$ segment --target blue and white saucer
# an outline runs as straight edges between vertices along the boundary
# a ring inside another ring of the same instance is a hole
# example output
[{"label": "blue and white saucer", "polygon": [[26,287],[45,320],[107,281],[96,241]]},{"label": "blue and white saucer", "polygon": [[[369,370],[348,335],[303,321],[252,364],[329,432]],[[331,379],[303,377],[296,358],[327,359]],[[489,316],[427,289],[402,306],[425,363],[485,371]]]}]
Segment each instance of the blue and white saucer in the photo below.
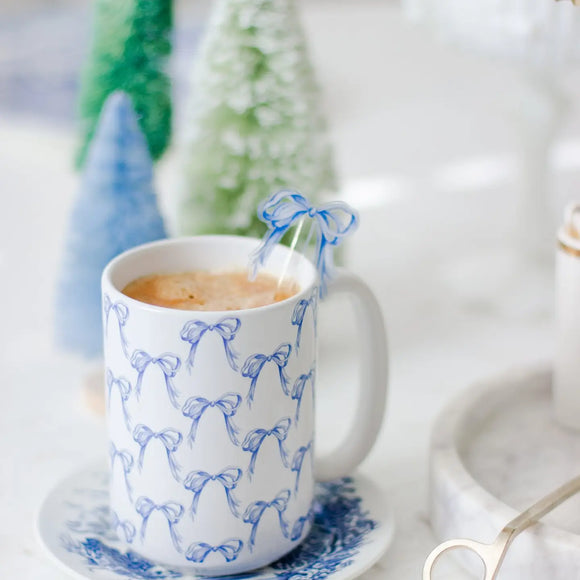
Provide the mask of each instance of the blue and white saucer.
[{"label": "blue and white saucer", "polygon": [[[314,524],[310,534],[298,548],[272,565],[247,574],[225,577],[237,580],[346,580],[357,577],[378,561],[392,542],[394,525],[391,511],[381,490],[365,477],[357,476],[328,483],[318,483],[316,490],[317,509]],[[181,570],[172,569],[149,560],[126,548],[119,540],[111,525],[108,503],[108,472],[104,466],[97,465],[77,472],[60,483],[46,498],[39,512],[37,527],[40,540],[52,558],[73,577],[106,580],[192,579],[197,577]]]}]

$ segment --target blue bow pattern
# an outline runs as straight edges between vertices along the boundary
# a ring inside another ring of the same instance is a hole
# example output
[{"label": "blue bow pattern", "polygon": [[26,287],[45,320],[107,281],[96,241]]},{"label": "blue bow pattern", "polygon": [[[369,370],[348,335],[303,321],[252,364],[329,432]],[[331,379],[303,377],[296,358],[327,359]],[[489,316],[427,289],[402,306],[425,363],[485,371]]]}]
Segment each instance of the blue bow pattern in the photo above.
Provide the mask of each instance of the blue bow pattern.
[{"label": "blue bow pattern", "polygon": [[181,361],[176,355],[169,353],[164,353],[155,358],[143,350],[136,350],[132,355],[130,361],[131,365],[137,371],[138,375],[137,382],[135,388],[138,398],[140,397],[141,387],[144,374],[150,364],[158,366],[163,373],[166,385],[167,392],[171,403],[176,408],[180,408],[177,399],[178,393],[171,379],[175,376],[181,365]]},{"label": "blue bow pattern", "polygon": [[234,445],[240,445],[236,436],[239,432],[239,428],[234,423],[232,418],[236,413],[240,405],[242,398],[238,393],[226,393],[219,399],[212,401],[202,397],[192,397],[187,400],[182,409],[182,414],[186,417],[193,419],[188,437],[191,446],[195,441],[198,425],[201,418],[207,409],[212,408],[218,409],[223,415],[228,435]]},{"label": "blue bow pattern", "polygon": [[255,429],[249,432],[246,436],[242,444],[242,449],[251,453],[251,457],[248,472],[251,479],[254,472],[257,456],[264,441],[267,437],[272,436],[276,438],[278,442],[279,450],[282,462],[285,467],[289,467],[288,458],[288,452],[285,447],[284,443],[287,437],[291,422],[290,418],[286,417],[281,419],[269,430],[261,428]]},{"label": "blue bow pattern", "polygon": [[303,374],[298,377],[294,384],[291,394],[291,399],[296,400],[297,402],[295,418],[296,426],[299,418],[300,409],[303,393],[304,395],[304,390],[307,384],[310,383],[313,400],[314,398],[315,367],[313,366],[307,374]]},{"label": "blue bow pattern", "polygon": [[296,473],[295,487],[294,491],[296,496],[299,486],[299,481],[305,455],[310,451],[310,455],[311,467],[313,463],[313,439],[305,446],[301,446],[295,453],[292,460],[290,470]]},{"label": "blue bow pattern", "polygon": [[258,208],[258,216],[269,228],[260,245],[251,257],[252,271],[254,275],[258,268],[264,265],[275,246],[290,228],[304,218],[308,217],[312,219],[317,239],[316,252],[316,265],[320,279],[320,298],[325,297],[327,284],[333,273],[333,249],[338,246],[344,241],[345,237],[354,231],[358,225],[358,216],[355,210],[343,202],[334,202],[315,207],[300,193],[288,190],[282,190],[272,195],[261,203]]},{"label": "blue bow pattern", "polygon": [[217,482],[223,486],[231,513],[236,517],[240,517],[238,510],[240,503],[234,495],[233,491],[235,490],[242,475],[242,470],[238,468],[229,467],[214,475],[204,471],[193,471],[187,475],[184,481],[184,487],[193,493],[191,508],[192,519],[195,515],[201,494],[208,483],[213,482]]},{"label": "blue bow pattern", "polygon": [[169,428],[156,432],[144,424],[140,424],[135,427],[133,434],[133,438],[140,447],[138,462],[139,469],[142,470],[145,452],[149,443],[152,439],[156,439],[160,441],[165,448],[171,473],[176,480],[180,482],[179,473],[180,467],[173,455],[182,443],[182,435],[174,429]]},{"label": "blue bow pattern", "polygon": [[110,463],[112,476],[115,464],[117,459],[119,460],[122,466],[127,494],[130,501],[132,501],[132,488],[128,478],[128,476],[132,469],[134,464],[133,456],[126,450],[118,450],[112,441],[109,448]]},{"label": "blue bow pattern", "polygon": [[207,324],[200,320],[190,321],[185,324],[180,335],[182,339],[190,344],[190,349],[187,360],[187,365],[190,370],[194,365],[196,351],[201,338],[208,332],[216,332],[222,339],[227,360],[230,366],[234,371],[238,371],[237,362],[238,355],[233,349],[231,343],[234,339],[241,325],[241,321],[237,318],[231,317],[225,317],[214,324]]},{"label": "blue bow pattern", "polygon": [[290,490],[284,489],[278,493],[272,501],[256,501],[249,505],[245,511],[242,519],[246,523],[250,523],[252,527],[249,540],[249,547],[251,552],[254,545],[258,527],[264,513],[267,509],[272,508],[278,512],[278,516],[282,533],[285,538],[289,536],[288,524],[285,519],[285,515],[290,496]]},{"label": "blue bow pattern", "polygon": [[109,295],[105,293],[103,301],[104,317],[105,336],[109,335],[108,334],[109,318],[112,311],[117,319],[121,344],[125,357],[128,357],[128,343],[124,329],[129,316],[129,308],[121,301],[113,303]]},{"label": "blue bow pattern", "polygon": [[130,396],[132,389],[130,382],[125,377],[115,377],[113,373],[110,369],[107,369],[106,374],[106,382],[108,394],[108,407],[110,408],[111,393],[113,387],[117,387],[119,391],[121,399],[121,404],[124,418],[127,429],[131,430],[130,420],[130,416],[126,407],[126,403]]},{"label": "blue bow pattern", "polygon": [[289,395],[288,388],[289,379],[285,371],[292,348],[290,344],[286,343],[280,345],[271,355],[259,354],[252,355],[246,359],[241,372],[242,376],[247,377],[251,379],[250,388],[247,397],[248,406],[251,406],[254,397],[257,381],[266,363],[272,362],[277,365],[282,389],[285,395]]},{"label": "blue bow pattern", "polygon": [[298,353],[300,346],[303,322],[309,307],[312,313],[315,335],[317,331],[318,297],[318,288],[314,287],[309,298],[307,299],[302,299],[295,305],[291,320],[291,324],[298,327],[297,328],[295,347],[295,352]]},{"label": "blue bow pattern", "polygon": [[303,534],[306,525],[313,523],[315,515],[315,511],[312,507],[305,516],[299,517],[292,527],[289,533],[289,540],[294,541],[300,539]]},{"label": "blue bow pattern", "polygon": [[184,507],[176,502],[169,501],[163,504],[157,504],[147,497],[142,496],[137,499],[135,505],[135,509],[142,519],[140,534],[141,541],[145,541],[146,530],[149,518],[154,511],[158,511],[165,517],[167,521],[172,542],[176,550],[181,553],[182,551],[180,543],[181,538],[176,527],[183,515],[184,511]]},{"label": "blue bow pattern", "polygon": [[214,553],[218,553],[222,555],[226,562],[231,562],[236,560],[243,546],[243,542],[239,539],[230,539],[219,545],[215,546],[202,542],[196,542],[190,545],[185,555],[186,559],[195,563],[203,563],[209,554]]},{"label": "blue bow pattern", "polygon": [[120,520],[117,514],[113,510],[111,523],[112,529],[116,532],[120,529],[123,534],[125,541],[130,544],[132,543],[135,537],[136,532],[135,528],[131,522],[127,520],[123,521]]}]

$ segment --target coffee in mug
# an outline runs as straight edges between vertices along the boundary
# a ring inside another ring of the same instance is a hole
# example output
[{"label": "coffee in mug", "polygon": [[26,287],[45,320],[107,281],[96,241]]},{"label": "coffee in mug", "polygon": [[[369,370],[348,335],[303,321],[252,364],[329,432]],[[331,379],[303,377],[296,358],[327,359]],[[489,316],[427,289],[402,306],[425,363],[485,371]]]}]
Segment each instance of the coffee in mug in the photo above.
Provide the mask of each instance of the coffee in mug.
[{"label": "coffee in mug", "polygon": [[[358,277],[341,270],[329,285],[328,294],[346,293],[354,299],[358,330],[350,339],[360,347],[362,372],[355,418],[344,417],[344,432],[336,434],[336,449],[326,456],[317,457],[314,428],[319,297],[317,268],[303,255],[293,255],[291,273],[297,291],[286,299],[263,306],[230,310],[188,310],[149,304],[122,293],[131,282],[146,277],[185,272],[237,272],[247,269],[248,258],[261,241],[237,236],[201,236],[160,241],[137,247],[116,257],[104,270],[102,282],[107,419],[109,440],[110,506],[118,529],[132,529],[136,533],[121,536],[131,549],[149,559],[186,571],[206,575],[240,574],[275,561],[295,548],[307,536],[315,518],[314,481],[335,479],[349,474],[367,455],[376,438],[383,418],[386,387],[386,342],[381,311],[370,289]],[[276,245],[266,265],[276,281],[288,265],[291,249]]]},{"label": "coffee in mug", "polygon": [[297,284],[284,278],[280,283],[272,274],[260,273],[251,281],[247,271],[241,270],[230,272],[216,272],[198,271],[164,274],[155,274],[141,277],[129,283],[122,291],[126,296],[149,304],[177,309],[215,311],[240,310],[263,306],[284,300],[296,294],[299,289]]}]

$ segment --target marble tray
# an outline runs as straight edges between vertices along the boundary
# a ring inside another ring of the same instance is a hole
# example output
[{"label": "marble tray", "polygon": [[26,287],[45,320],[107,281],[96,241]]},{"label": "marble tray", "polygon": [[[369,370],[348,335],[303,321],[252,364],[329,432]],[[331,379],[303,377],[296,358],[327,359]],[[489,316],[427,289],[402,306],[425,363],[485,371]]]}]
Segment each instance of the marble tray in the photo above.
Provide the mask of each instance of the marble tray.
[{"label": "marble tray", "polygon": [[[514,373],[476,385],[466,392],[440,415],[433,430],[431,456],[431,523],[438,539],[469,538],[490,543],[506,523],[545,494],[580,473],[580,434],[561,428],[554,419],[551,401],[551,372],[547,366]],[[580,495],[574,497],[516,538],[509,550],[497,580],[580,580]],[[457,557],[463,566],[477,577],[483,577],[481,564],[475,556],[463,551],[455,551],[451,557]]]}]

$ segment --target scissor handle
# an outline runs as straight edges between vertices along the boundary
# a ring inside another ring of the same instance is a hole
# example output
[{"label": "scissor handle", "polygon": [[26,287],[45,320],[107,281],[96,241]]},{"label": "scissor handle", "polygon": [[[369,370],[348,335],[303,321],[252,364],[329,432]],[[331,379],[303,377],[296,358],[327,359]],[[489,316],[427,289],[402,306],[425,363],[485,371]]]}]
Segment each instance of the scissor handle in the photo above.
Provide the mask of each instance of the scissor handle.
[{"label": "scissor handle", "polygon": [[502,555],[502,551],[498,551],[496,544],[485,544],[475,541],[467,539],[455,539],[444,542],[435,548],[429,555],[426,560],[423,570],[423,580],[432,580],[432,573],[434,565],[442,554],[448,551],[461,548],[469,550],[477,555],[484,565],[484,576],[483,580],[494,580],[498,565]]}]

